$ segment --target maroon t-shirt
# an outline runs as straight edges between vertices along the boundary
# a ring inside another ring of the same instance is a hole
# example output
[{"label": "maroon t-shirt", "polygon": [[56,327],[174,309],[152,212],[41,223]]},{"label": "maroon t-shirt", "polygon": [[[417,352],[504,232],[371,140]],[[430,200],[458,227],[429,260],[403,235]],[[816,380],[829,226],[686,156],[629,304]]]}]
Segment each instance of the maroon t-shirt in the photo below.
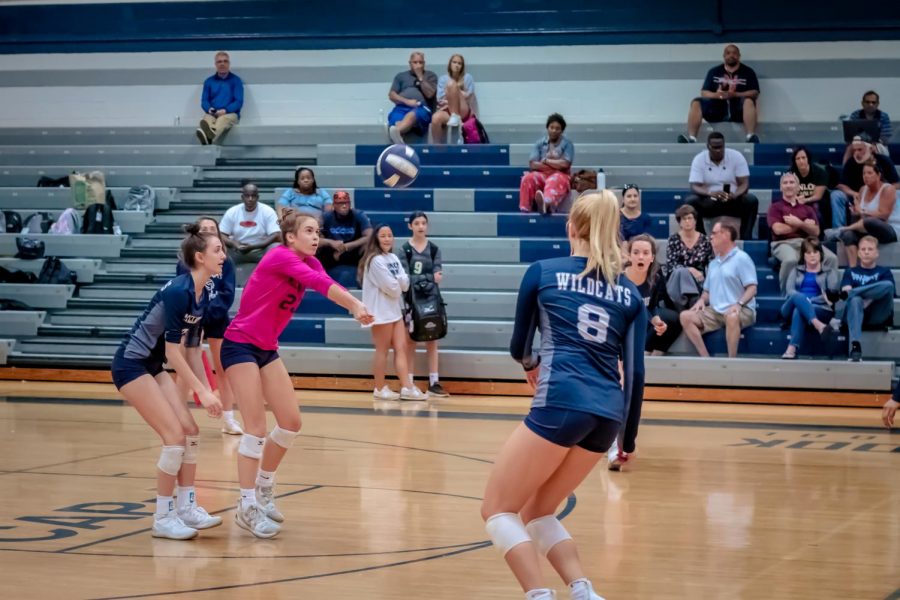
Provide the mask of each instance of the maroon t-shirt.
[{"label": "maroon t-shirt", "polygon": [[[818,224],[818,217],[815,209],[808,205],[798,204],[792,205],[782,199],[774,202],[771,204],[767,214],[767,221],[770,231],[774,223],[784,223],[784,217],[789,214],[795,216],[801,220],[812,219]],[[779,235],[772,232],[772,240],[775,241],[809,237],[803,230],[798,230],[785,235]]]}]

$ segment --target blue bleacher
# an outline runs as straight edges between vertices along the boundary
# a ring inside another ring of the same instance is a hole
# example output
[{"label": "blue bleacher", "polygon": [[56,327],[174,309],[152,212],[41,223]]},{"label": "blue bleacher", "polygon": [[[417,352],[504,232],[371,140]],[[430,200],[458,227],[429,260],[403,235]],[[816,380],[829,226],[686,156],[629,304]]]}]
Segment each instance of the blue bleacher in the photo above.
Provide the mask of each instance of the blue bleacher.
[{"label": "blue bleacher", "polygon": [[[412,145],[419,157],[421,166],[510,166],[509,145]],[[356,165],[374,165],[382,152],[387,146],[382,145],[356,145]]]},{"label": "blue bleacher", "polygon": [[[417,187],[446,188],[502,188],[517,187],[526,168],[521,166],[424,166],[419,169],[419,174],[413,185]],[[374,187],[385,187],[380,178],[373,173]]]},{"label": "blue bleacher", "polygon": [[377,189],[367,188],[356,189],[354,193],[354,207],[364,211],[398,211],[411,212],[415,210],[422,210],[430,212],[434,210],[433,190],[417,188],[397,189],[386,190],[382,187]]}]

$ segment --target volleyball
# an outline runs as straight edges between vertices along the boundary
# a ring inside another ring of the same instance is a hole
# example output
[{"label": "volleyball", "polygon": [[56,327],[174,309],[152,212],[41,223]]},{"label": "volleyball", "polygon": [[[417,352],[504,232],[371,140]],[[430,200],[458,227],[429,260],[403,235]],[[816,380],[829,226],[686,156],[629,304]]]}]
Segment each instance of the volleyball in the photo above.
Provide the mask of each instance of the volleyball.
[{"label": "volleyball", "polygon": [[376,164],[376,173],[387,187],[406,187],[412,184],[418,175],[420,166],[419,158],[414,150],[409,146],[402,144],[396,144],[386,148],[380,155]]}]

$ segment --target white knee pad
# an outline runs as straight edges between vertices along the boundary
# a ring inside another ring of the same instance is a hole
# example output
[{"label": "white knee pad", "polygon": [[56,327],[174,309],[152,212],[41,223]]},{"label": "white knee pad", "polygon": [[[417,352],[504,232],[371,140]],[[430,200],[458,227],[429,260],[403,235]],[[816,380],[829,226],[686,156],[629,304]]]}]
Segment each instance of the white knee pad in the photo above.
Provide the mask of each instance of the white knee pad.
[{"label": "white knee pad", "polygon": [[259,459],[261,458],[265,441],[265,438],[259,437],[244,433],[241,438],[241,441],[239,445],[238,453],[243,456],[254,459]]},{"label": "white knee pad", "polygon": [[534,542],[539,553],[546,556],[553,547],[561,542],[573,538],[554,515],[547,515],[533,520],[527,524],[526,530]]},{"label": "white knee pad", "polygon": [[499,513],[488,518],[485,525],[488,534],[493,544],[501,553],[504,556],[513,548],[521,543],[530,542],[531,539],[523,523],[518,515],[513,513]]},{"label": "white knee pad", "polygon": [[183,464],[196,464],[199,451],[199,446],[200,436],[186,436],[186,443],[183,460]]},{"label": "white knee pad", "polygon": [[169,475],[176,476],[181,468],[185,452],[185,446],[163,446],[161,451],[159,460],[157,466],[160,470]]},{"label": "white knee pad", "polygon": [[299,433],[299,431],[292,431],[281,428],[276,425],[270,433],[269,438],[275,443],[283,448],[288,449],[292,446],[296,437]]}]

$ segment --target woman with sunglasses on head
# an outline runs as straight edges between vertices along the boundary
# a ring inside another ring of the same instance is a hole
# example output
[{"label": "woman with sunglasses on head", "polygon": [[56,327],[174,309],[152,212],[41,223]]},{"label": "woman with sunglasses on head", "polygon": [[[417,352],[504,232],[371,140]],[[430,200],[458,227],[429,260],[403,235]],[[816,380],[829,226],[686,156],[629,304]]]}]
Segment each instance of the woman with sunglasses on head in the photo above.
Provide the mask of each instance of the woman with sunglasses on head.
[{"label": "woman with sunglasses on head", "polygon": [[633,184],[626,184],[623,189],[623,199],[621,211],[621,220],[620,233],[623,242],[627,242],[635,236],[643,234],[649,234],[652,228],[653,222],[652,218],[647,214],[642,212],[641,197],[641,191],[637,185]]}]

